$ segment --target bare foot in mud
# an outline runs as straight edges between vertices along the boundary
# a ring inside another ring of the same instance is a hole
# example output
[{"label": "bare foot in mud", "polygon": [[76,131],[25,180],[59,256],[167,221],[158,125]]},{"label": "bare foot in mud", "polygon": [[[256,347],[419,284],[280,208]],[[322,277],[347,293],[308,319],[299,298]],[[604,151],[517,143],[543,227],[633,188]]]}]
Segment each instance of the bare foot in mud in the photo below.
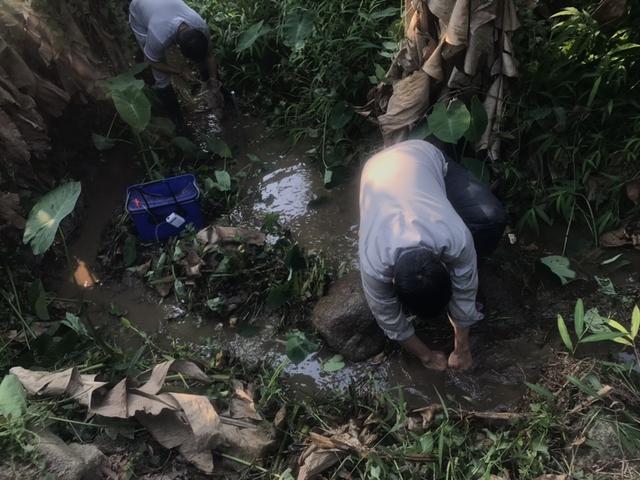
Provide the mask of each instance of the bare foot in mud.
[{"label": "bare foot in mud", "polygon": [[439,371],[445,371],[447,368],[447,359],[446,355],[442,352],[436,351],[431,351],[428,358],[421,358],[421,361],[424,366],[429,369]]},{"label": "bare foot in mud", "polygon": [[466,349],[452,352],[449,357],[448,362],[449,368],[460,371],[465,371],[469,369],[473,366],[473,359],[470,350]]}]

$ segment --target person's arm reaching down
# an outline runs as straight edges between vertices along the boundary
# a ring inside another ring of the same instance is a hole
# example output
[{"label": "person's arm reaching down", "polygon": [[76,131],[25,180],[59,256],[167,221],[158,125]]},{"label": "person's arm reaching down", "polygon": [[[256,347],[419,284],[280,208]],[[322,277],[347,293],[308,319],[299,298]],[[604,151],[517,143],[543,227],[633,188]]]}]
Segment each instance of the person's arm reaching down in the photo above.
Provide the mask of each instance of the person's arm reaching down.
[{"label": "person's arm reaching down", "polygon": [[477,309],[476,302],[478,284],[477,259],[472,237],[469,231],[465,247],[459,256],[446,263],[450,272],[452,285],[452,297],[449,306],[449,318],[455,331],[455,343],[454,350],[449,358],[449,367],[464,370],[470,368],[473,362],[470,350],[469,339],[469,327],[484,317]]},{"label": "person's arm reaching down", "polygon": [[438,370],[446,370],[447,360],[443,353],[430,350],[415,334],[414,328],[403,313],[401,305],[394,291],[393,285],[376,279],[363,272],[361,274],[364,293],[368,304],[376,321],[387,337],[400,343],[404,349],[419,358],[425,367]]}]

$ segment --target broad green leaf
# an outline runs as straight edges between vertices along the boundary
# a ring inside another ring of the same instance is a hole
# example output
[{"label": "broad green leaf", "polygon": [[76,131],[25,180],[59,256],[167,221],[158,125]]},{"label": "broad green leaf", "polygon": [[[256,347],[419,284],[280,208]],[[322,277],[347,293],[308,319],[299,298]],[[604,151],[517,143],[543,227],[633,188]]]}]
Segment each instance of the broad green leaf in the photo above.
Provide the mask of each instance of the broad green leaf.
[{"label": "broad green leaf", "polygon": [[195,156],[198,151],[198,147],[191,141],[185,137],[175,137],[171,143],[181,150],[185,154],[191,156]]},{"label": "broad green leaf", "polygon": [[92,138],[93,143],[96,149],[100,151],[106,151],[114,148],[116,144],[114,140],[108,137],[93,133]]},{"label": "broad green leaf", "polygon": [[123,263],[125,267],[129,267],[133,265],[136,261],[137,257],[137,242],[136,237],[132,235],[128,235],[125,240],[123,247]]},{"label": "broad green leaf", "polygon": [[113,90],[111,93],[114,104],[120,116],[136,133],[142,132],[149,124],[151,117],[151,104],[143,90],[135,85],[132,85],[122,90]]},{"label": "broad green leaf", "polygon": [[40,320],[46,321],[50,319],[46,297],[46,293],[42,281],[38,279],[31,283],[28,293],[28,296],[32,311],[36,316]]},{"label": "broad green leaf", "polygon": [[81,191],[81,186],[80,182],[70,182],[60,186],[44,195],[33,207],[30,212],[27,220],[23,238],[24,244],[30,244],[33,252],[36,255],[42,254],[48,250],[53,242],[60,223],[63,219],[73,211]]},{"label": "broad green leaf", "polygon": [[574,351],[573,343],[570,336],[564,320],[562,316],[558,314],[557,319],[557,324],[560,335],[563,342],[568,350],[572,352]]},{"label": "broad green leaf", "polygon": [[207,300],[206,304],[208,309],[214,312],[218,313],[222,311],[223,311],[225,304],[224,298],[217,296],[217,297],[210,299]]},{"label": "broad green leaf", "polygon": [[333,171],[329,169],[326,169],[324,175],[324,185],[327,185],[331,183],[333,178]]},{"label": "broad green leaf", "polygon": [[87,330],[80,320],[78,316],[70,312],[66,312],[65,319],[62,320],[61,324],[67,326],[73,330],[77,335],[84,336],[88,336]]},{"label": "broad green leaf", "polygon": [[416,139],[423,140],[430,136],[432,133],[429,128],[427,121],[423,121],[416,126],[409,134],[409,139]]},{"label": "broad green leaf", "polygon": [[226,171],[214,171],[218,187],[222,192],[227,192],[231,190],[231,178],[230,174]]},{"label": "broad green leaf", "polygon": [[135,65],[129,70],[119,75],[106,80],[104,84],[111,93],[118,91],[123,91],[132,88],[140,90],[144,89],[144,81],[140,79],[136,79],[135,76],[140,73],[146,68],[147,64],[144,63]]},{"label": "broad green leaf", "polygon": [[344,128],[349,122],[353,116],[353,111],[347,103],[343,102],[340,102],[334,105],[328,117],[328,126],[333,129],[338,130]]},{"label": "broad green leaf", "polygon": [[323,363],[322,367],[324,371],[330,373],[338,371],[345,367],[344,357],[338,354],[333,356]]},{"label": "broad green leaf", "polygon": [[566,257],[555,255],[545,257],[541,258],[541,262],[549,268],[561,281],[562,285],[566,285],[571,280],[576,279],[576,272],[570,269],[570,260]]},{"label": "broad green leaf", "polygon": [[575,331],[578,337],[579,338],[583,336],[585,323],[584,319],[585,317],[584,309],[584,305],[582,299],[578,299],[575,306],[574,315],[574,325]]},{"label": "broad green leaf", "polygon": [[614,332],[608,331],[610,332],[601,332],[590,335],[582,339],[580,343],[589,343],[614,340],[614,339],[622,337],[624,334],[620,332]]},{"label": "broad green leaf", "polygon": [[607,319],[607,324],[620,332],[628,336],[629,332],[625,327],[615,320],[611,319]]},{"label": "broad green leaf", "polygon": [[283,28],[284,40],[284,44],[296,51],[300,50],[305,46],[306,40],[313,32],[314,24],[314,16],[308,12],[300,11],[288,17]]},{"label": "broad green leaf", "polygon": [[235,51],[239,53],[251,48],[259,38],[271,31],[271,29],[269,26],[265,26],[263,19],[248,28],[239,36]]},{"label": "broad green leaf", "polygon": [[176,130],[175,124],[168,118],[159,116],[155,116],[151,118],[148,128],[156,133],[172,138],[175,136]]},{"label": "broad green leaf", "polygon": [[16,376],[11,374],[5,376],[0,384],[0,416],[7,418],[9,417],[18,418],[22,417],[27,408],[26,397],[26,392]]},{"label": "broad green leaf", "polygon": [[594,278],[598,284],[600,292],[605,295],[610,296],[616,296],[617,294],[614,286],[612,282],[609,277],[604,277],[594,276]]},{"label": "broad green leaf", "polygon": [[208,136],[206,140],[207,149],[208,149],[210,153],[213,153],[223,158],[232,158],[232,153],[228,145],[224,141],[212,136]]},{"label": "broad green leaf", "polygon": [[429,128],[438,139],[448,143],[457,143],[463,136],[470,126],[471,120],[471,116],[463,102],[456,100],[449,104],[448,109],[443,102],[437,103],[434,107],[432,112],[427,118]]},{"label": "broad green leaf", "polygon": [[546,388],[536,384],[528,383],[530,382],[525,382],[526,386],[533,391],[539,395],[549,400],[555,400],[555,397],[551,391]]},{"label": "broad green leaf", "polygon": [[636,305],[633,310],[632,317],[631,326],[631,330],[630,334],[632,339],[636,338],[640,329],[640,308]]},{"label": "broad green leaf", "polygon": [[174,280],[174,289],[175,293],[178,298],[184,298],[186,294],[186,291],[184,283],[179,279]]},{"label": "broad green leaf", "polygon": [[488,116],[482,102],[475,96],[471,99],[470,112],[470,125],[464,135],[467,140],[472,143],[475,143],[479,141],[484,133],[488,125]]},{"label": "broad green leaf", "polygon": [[306,359],[308,355],[316,351],[319,347],[319,345],[307,339],[304,333],[298,331],[294,331],[287,335],[286,346],[286,354],[291,361],[297,364]]}]

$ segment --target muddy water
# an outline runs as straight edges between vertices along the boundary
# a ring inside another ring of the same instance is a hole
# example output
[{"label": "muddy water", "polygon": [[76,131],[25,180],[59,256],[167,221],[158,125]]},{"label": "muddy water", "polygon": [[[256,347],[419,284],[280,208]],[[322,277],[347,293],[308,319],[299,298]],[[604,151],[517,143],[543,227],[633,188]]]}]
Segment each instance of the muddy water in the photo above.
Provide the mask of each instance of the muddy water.
[{"label": "muddy water", "polygon": [[[535,331],[523,330],[520,312],[489,313],[481,332],[475,336],[473,348],[478,364],[471,373],[435,373],[427,371],[415,360],[395,349],[378,365],[367,362],[352,364],[333,374],[323,373],[321,362],[333,353],[322,350],[297,365],[289,364],[285,369],[285,381],[291,385],[297,397],[315,396],[329,390],[345,392],[352,384],[357,390],[378,393],[401,390],[410,406],[419,407],[427,402],[438,401],[438,395],[452,398],[478,410],[512,409],[525,393],[524,380],[535,381],[536,370],[546,353],[543,340],[534,341]],[[107,313],[112,303],[124,308],[131,323],[151,334],[156,334],[159,342],[168,344],[174,339],[190,343],[204,355],[213,353],[212,345],[218,345],[248,363],[266,362],[275,367],[285,361],[284,342],[277,329],[278,318],[265,319],[262,330],[251,336],[246,336],[219,323],[184,315],[179,305],[160,301],[156,293],[141,286],[101,281],[99,274],[94,273],[100,236],[115,212],[122,211],[126,186],[139,181],[129,159],[125,157],[113,159],[97,169],[93,177],[84,182],[87,201],[78,237],[70,246],[70,255],[79,262],[75,277],[71,274],[58,287],[57,292],[64,297],[77,296],[88,302],[87,318],[100,325],[119,322]],[[267,213],[278,213],[282,221],[306,248],[323,251],[334,264],[355,265],[357,234],[357,179],[337,189],[328,190],[323,187],[321,171],[309,160],[309,145],[302,142],[293,146],[284,138],[270,135],[262,122],[250,117],[241,117],[226,128],[228,139],[242,168],[248,154],[257,155],[263,166],[242,185],[242,200],[231,216],[231,222],[259,226]],[[451,337],[447,325],[436,328],[424,328],[422,334],[431,345],[447,350],[451,348]]]},{"label": "muddy water", "polygon": [[228,127],[229,132],[228,139],[237,149],[241,157],[250,154],[259,158],[262,163],[260,171],[249,179],[245,187],[245,197],[231,215],[232,222],[259,226],[267,213],[277,213],[281,223],[290,228],[300,242],[308,249],[324,252],[331,260],[355,266],[357,237],[357,177],[341,187],[330,189],[324,188],[321,171],[311,158],[310,151],[313,145],[303,140],[292,146],[283,136],[270,135],[264,123],[251,117],[241,117]]}]

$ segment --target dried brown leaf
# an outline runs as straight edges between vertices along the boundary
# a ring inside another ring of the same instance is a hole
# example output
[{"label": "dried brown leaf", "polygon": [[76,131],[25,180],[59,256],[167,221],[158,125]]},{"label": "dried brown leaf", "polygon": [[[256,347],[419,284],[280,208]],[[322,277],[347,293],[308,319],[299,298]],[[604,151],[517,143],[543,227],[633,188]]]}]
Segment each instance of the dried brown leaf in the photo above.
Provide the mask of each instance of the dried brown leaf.
[{"label": "dried brown leaf", "polygon": [[340,461],[340,452],[336,450],[322,450],[320,451],[314,451],[304,459],[304,462],[301,466],[296,480],[311,480]]},{"label": "dried brown leaf", "polygon": [[286,417],[287,410],[286,408],[286,404],[285,404],[278,410],[274,418],[274,419],[273,423],[275,428],[280,429],[283,425],[285,421]]}]

